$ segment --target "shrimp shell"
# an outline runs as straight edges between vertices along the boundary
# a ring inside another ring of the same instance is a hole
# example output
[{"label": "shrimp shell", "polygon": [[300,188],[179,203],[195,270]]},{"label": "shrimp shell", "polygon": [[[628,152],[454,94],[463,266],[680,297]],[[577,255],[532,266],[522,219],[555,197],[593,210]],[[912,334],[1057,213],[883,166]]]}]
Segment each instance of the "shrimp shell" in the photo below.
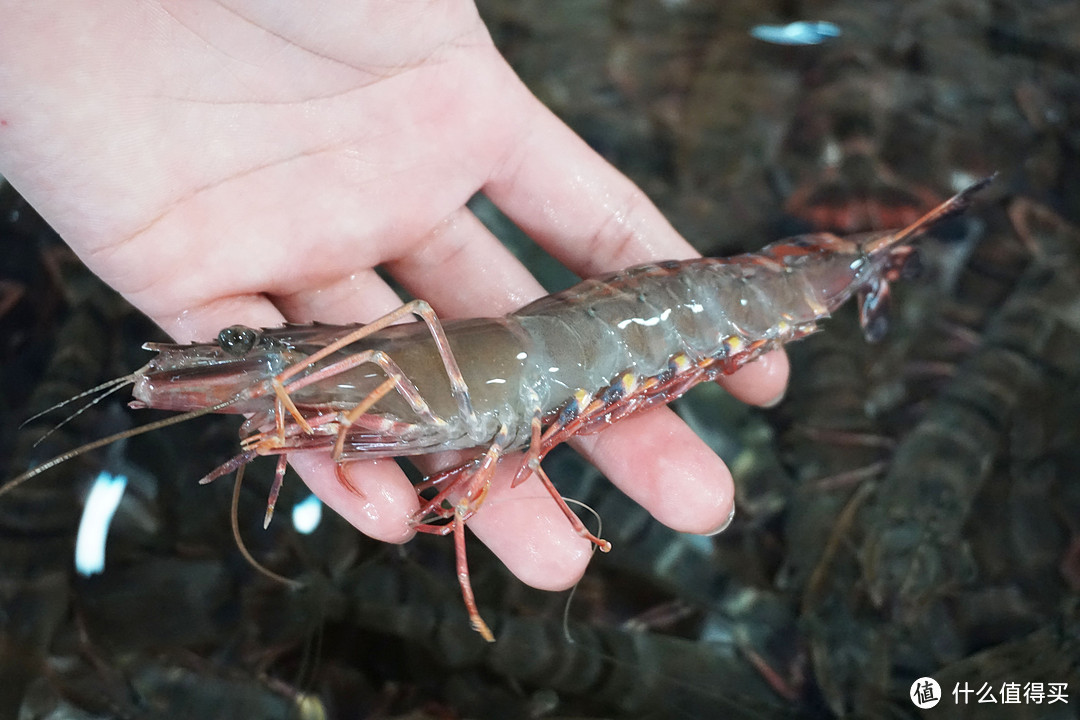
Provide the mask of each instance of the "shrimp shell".
[{"label": "shrimp shell", "polygon": [[[159,355],[123,381],[133,383],[134,406],[187,412],[181,416],[88,444],[15,477],[0,493],[73,456],[123,437],[212,412],[245,413],[241,453],[206,476],[204,482],[239,468],[260,454],[281,456],[266,516],[269,520],[290,451],[317,449],[328,451],[336,462],[486,448],[474,461],[434,474],[418,485],[418,493],[436,488],[412,520],[417,531],[455,535],[460,583],[474,629],[490,640],[495,639],[476,610],[465,561],[464,524],[481,507],[496,466],[507,453],[525,448],[514,483],[535,472],[577,532],[606,551],[611,545],[587,531],[540,467],[541,460],[553,448],[577,434],[593,432],[647,407],[671,401],[697,384],[731,372],[767,352],[816,331],[818,323],[855,295],[859,298],[861,323],[869,340],[880,338],[885,326],[889,282],[898,277],[911,250],[909,243],[939,219],[963,210],[989,178],[966,189],[903,230],[842,237],[827,233],[807,234],[775,243],[758,252],[721,259],[706,258],[645,265],[583,282],[567,290],[540,299],[504,317],[441,322],[427,303],[416,300],[366,326],[292,325],[262,331],[236,326],[221,331],[216,343],[148,344]],[[423,322],[394,324],[415,315]]]}]

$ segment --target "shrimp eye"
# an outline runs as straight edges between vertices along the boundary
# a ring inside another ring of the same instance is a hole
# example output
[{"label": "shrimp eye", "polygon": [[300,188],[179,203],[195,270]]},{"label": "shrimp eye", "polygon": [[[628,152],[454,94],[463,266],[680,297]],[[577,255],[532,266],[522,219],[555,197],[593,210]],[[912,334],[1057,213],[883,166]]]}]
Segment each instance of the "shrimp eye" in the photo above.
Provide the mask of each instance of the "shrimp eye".
[{"label": "shrimp eye", "polygon": [[221,330],[217,339],[221,348],[229,354],[238,357],[245,355],[260,341],[261,334],[257,330],[241,325],[234,325]]}]

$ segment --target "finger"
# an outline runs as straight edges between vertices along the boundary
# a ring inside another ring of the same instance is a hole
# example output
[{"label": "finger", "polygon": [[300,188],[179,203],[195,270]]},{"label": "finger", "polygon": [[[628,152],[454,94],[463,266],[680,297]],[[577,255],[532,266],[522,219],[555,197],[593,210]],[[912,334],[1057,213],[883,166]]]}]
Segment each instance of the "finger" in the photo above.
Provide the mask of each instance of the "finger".
[{"label": "finger", "polygon": [[571,587],[584,573],[592,554],[592,543],[576,534],[571,525],[537,477],[532,475],[516,487],[510,487],[517,465],[517,456],[508,458],[500,464],[487,497],[480,511],[468,522],[468,526],[500,559],[512,573],[524,583],[542,590],[557,591]]},{"label": "finger", "polygon": [[[733,491],[730,474],[720,459],[673,413],[666,409],[650,413],[644,423],[631,419],[607,429],[601,436],[582,438],[576,444],[629,495],[666,524],[682,531],[708,533],[722,527],[731,516]],[[475,289],[483,286],[485,310],[500,312],[540,293],[539,286],[499,244],[467,209],[440,229],[438,243],[425,243],[425,247],[433,248],[445,244],[446,248],[395,263],[394,274],[407,285],[439,276],[440,271],[458,281],[444,289],[441,282],[427,296],[439,310],[452,314],[476,314],[468,292],[459,292],[457,288]],[[539,575],[530,555],[517,556],[513,548],[521,544],[512,534],[513,528],[525,521],[513,512],[518,506],[509,502],[504,510],[489,502],[471,523],[491,523],[493,528],[506,528],[511,534],[477,530],[516,575],[530,584],[570,582],[574,573],[559,573],[546,579]],[[555,503],[545,500],[542,485],[535,509],[540,527],[562,527],[576,538]],[[735,382],[735,388],[748,398],[761,391]],[[508,266],[489,276],[488,269],[498,261]],[[774,381],[763,389],[770,398],[778,392]],[[520,298],[520,287],[530,288],[524,298]],[[482,257],[496,257],[491,264],[484,264]]]},{"label": "finger", "polygon": [[[296,452],[289,454],[289,461],[311,491],[360,531],[374,538],[389,542],[405,542],[415,534],[407,522],[419,505],[414,488],[397,464],[390,460],[346,464],[345,472],[356,493],[350,491],[339,482],[334,463],[326,453]],[[333,304],[323,308],[302,305],[296,309],[283,302],[288,313],[284,315],[270,300],[260,295],[222,299],[183,313],[177,318],[157,320],[170,335],[179,341],[198,339],[204,341],[214,337],[221,328],[235,323],[256,327],[272,327],[280,325],[286,318],[293,320],[305,319],[303,312],[322,313],[331,320],[336,320]],[[359,302],[394,304],[396,296],[379,280],[360,294]]]},{"label": "finger", "polygon": [[[521,103],[529,117],[519,123],[526,129],[518,152],[486,184],[483,191],[521,228],[576,273],[586,277],[658,260],[694,258],[699,254],[674,230],[643,192],[586,144],[558,118],[531,96]],[[777,399],[783,392],[787,375],[786,359],[776,356],[753,370],[743,369],[721,381],[734,395],[747,402],[760,405]]]},{"label": "finger", "polygon": [[[414,296],[428,301],[442,319],[505,314],[542,295],[544,291],[531,274],[501,242],[465,207],[461,207],[440,222],[425,236],[388,245],[382,253],[382,266]],[[350,274],[336,281],[290,295],[273,297],[273,301],[292,322],[369,322],[399,307],[403,302],[372,269]]]},{"label": "finger", "polygon": [[716,381],[742,402],[763,407],[772,407],[782,399],[785,392],[790,372],[790,364],[786,353],[781,350],[775,350],[746,365],[735,374],[723,376]]},{"label": "finger", "polygon": [[313,493],[352,525],[368,536],[385,542],[402,543],[410,540],[415,533],[408,521],[419,507],[419,500],[413,486],[392,459],[345,463],[343,471],[355,492],[343,486],[336,476],[335,463],[323,452],[298,452],[290,454],[289,461]]},{"label": "finger", "polygon": [[[400,543],[408,541],[415,533],[409,522],[419,503],[414,487],[395,462],[390,459],[344,463],[343,471],[354,492],[342,485],[337,476],[337,465],[327,453],[290,454],[290,462],[312,491],[351,524],[365,534],[382,541]],[[400,306],[401,300],[372,269],[349,275],[314,291],[274,297],[274,303],[291,322],[310,322],[315,320],[334,323],[370,322]]]},{"label": "finger", "polygon": [[545,294],[543,288],[524,265],[492,234],[468,208],[463,207],[438,224],[427,237],[415,245],[412,251],[386,263],[387,270],[415,296],[427,300],[441,316],[448,318],[504,315]]},{"label": "finger", "polygon": [[[599,437],[583,438],[576,444],[632,497],[667,525],[689,532],[713,532],[730,517],[732,492],[730,475],[718,457],[671,411],[664,409],[650,413],[642,424],[631,419],[609,428]],[[487,231],[471,212],[464,210],[439,228],[436,242],[423,243],[429,251],[394,262],[393,274],[415,293],[430,287],[425,296],[446,316],[475,314],[478,304],[487,313],[500,314],[542,294],[541,288],[523,266]],[[535,476],[512,490],[504,482],[511,459],[503,461],[487,500],[468,526],[500,557],[514,575],[531,586],[560,590],[576,582],[589,560],[589,543],[576,535],[566,518]],[[477,304],[470,291],[482,292],[484,300]],[[452,283],[438,282],[444,276],[455,279]],[[662,438],[676,447],[663,447]]]},{"label": "finger", "polygon": [[530,93],[519,105],[523,108],[519,123],[523,129],[515,154],[489,179],[483,190],[515,223],[568,267],[584,277],[633,265],[660,260],[690,258],[699,255],[672,227],[640,189],[602,158]]},{"label": "finger", "polygon": [[[721,460],[671,411],[664,409],[646,414],[639,423],[633,418],[605,430],[601,435],[581,438],[575,444],[626,492],[667,525],[688,532],[712,532],[723,526],[730,517],[733,492],[730,475]],[[568,557],[582,542],[538,480],[533,478],[512,491],[496,482],[484,507],[469,524],[516,576],[531,585],[550,588],[566,587],[577,579],[588,558]],[[395,263],[394,274],[407,285],[444,274],[457,280],[444,289],[441,282],[427,296],[438,309],[449,314],[475,314],[475,306],[467,290],[483,288],[485,311],[501,312],[541,293],[535,281],[467,210],[441,228],[438,243],[425,243],[426,248],[447,247]],[[491,273],[490,268],[498,263],[508,266]],[[548,552],[537,552],[537,548],[551,544]],[[485,257],[495,258],[488,265],[482,261]],[[497,502],[492,499],[505,495],[505,501]],[[523,298],[520,288],[529,288]]]},{"label": "finger", "polygon": [[[532,275],[466,207],[445,220],[417,247],[417,251],[387,264],[388,270],[411,292],[428,300],[440,315],[446,318],[465,316],[505,314],[542,295],[544,290]],[[584,572],[591,555],[591,543],[579,537],[537,477],[531,476],[515,488],[509,488],[516,468],[515,457],[508,457],[500,464],[482,508],[467,524],[471,531],[492,550],[515,576],[532,587],[548,590],[562,590],[574,585]]]},{"label": "finger", "polygon": [[588,456],[597,467],[622,491],[645,508],[660,522],[678,531],[701,534],[712,534],[724,529],[730,520],[734,509],[734,489],[731,475],[726,466],[691,429],[668,408],[659,408],[626,419],[596,435],[579,437],[571,443]]},{"label": "finger", "polygon": [[178,343],[213,341],[221,329],[237,323],[257,328],[275,327],[283,324],[284,318],[279,310],[262,294],[248,294],[216,299],[203,305],[174,314],[160,316],[150,315],[152,319]]},{"label": "finger", "polygon": [[402,306],[402,300],[372,268],[350,273],[334,281],[322,284],[315,288],[288,295],[276,295],[271,299],[289,321],[307,323],[315,321],[340,324],[369,323]]}]

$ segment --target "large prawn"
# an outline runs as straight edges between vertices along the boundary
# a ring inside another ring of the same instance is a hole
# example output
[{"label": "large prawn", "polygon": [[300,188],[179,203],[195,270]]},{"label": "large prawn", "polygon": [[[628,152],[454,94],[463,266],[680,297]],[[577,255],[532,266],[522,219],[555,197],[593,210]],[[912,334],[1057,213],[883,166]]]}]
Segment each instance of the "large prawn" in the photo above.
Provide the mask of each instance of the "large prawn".
[{"label": "large prawn", "polygon": [[[511,452],[522,450],[513,484],[535,472],[577,532],[607,552],[611,545],[587,530],[543,471],[542,460],[554,447],[576,435],[594,432],[630,415],[677,398],[698,383],[728,374],[772,349],[816,331],[820,322],[853,296],[859,298],[861,325],[870,341],[883,334],[890,282],[898,277],[912,249],[910,243],[941,218],[961,211],[989,178],[966,189],[902,230],[842,237],[822,232],[779,241],[754,254],[648,264],[591,280],[540,299],[504,317],[441,322],[428,304],[418,299],[368,325],[311,325],[259,330],[238,326],[223,329],[214,343],[182,345],[150,343],[145,347],[158,353],[146,366],[99,389],[133,385],[133,407],[186,411],[181,415],[90,443],[30,469],[0,489],[0,494],[68,459],[127,436],[215,412],[243,413],[241,452],[203,478],[204,483],[241,468],[260,454],[280,456],[265,518],[268,523],[291,451],[324,450],[338,463],[338,478],[349,487],[340,464],[355,460],[480,448],[475,459],[428,477],[416,487],[423,504],[411,521],[418,531],[454,535],[460,585],[473,628],[490,641],[494,637],[478,613],[465,557],[465,523],[480,509],[498,463]],[[421,322],[399,323],[415,315]]]}]

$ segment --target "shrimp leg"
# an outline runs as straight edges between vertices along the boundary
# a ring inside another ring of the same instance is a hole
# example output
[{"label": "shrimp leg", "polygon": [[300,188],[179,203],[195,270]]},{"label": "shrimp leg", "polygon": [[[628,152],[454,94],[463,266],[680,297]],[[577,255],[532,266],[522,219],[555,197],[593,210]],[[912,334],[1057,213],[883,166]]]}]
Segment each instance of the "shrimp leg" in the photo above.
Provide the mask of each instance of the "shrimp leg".
[{"label": "shrimp leg", "polygon": [[[465,523],[479,508],[487,496],[496,467],[505,450],[509,435],[507,427],[502,425],[492,444],[479,460],[461,467],[465,469],[475,468],[474,472],[458,478],[452,483],[452,487],[464,482],[466,486],[463,494],[454,505],[452,523],[448,525],[437,525],[418,523],[413,526],[416,530],[432,534],[444,535],[453,532],[455,541],[456,566],[459,582],[472,627],[490,642],[494,642],[494,635],[480,616],[473,591],[467,562],[465,540]],[[439,494],[444,495],[450,488]]]},{"label": "shrimp leg", "polygon": [[[345,488],[358,495],[357,491],[340,470],[345,441],[352,425],[377,402],[395,389],[426,422],[433,424],[444,424],[444,420],[433,413],[415,385],[411,382],[394,361],[385,352],[368,350],[355,354],[300,379],[286,387],[275,384],[275,393],[278,387],[284,387],[285,397],[276,398],[278,409],[276,431],[246,439],[244,448],[254,448],[261,454],[268,454],[285,443],[285,428],[281,408],[288,396],[288,392],[363,364],[370,363],[377,364],[389,377],[358,404],[346,412],[338,413],[334,419],[338,427],[336,440],[333,447],[332,458],[338,465],[337,479]],[[270,492],[264,522],[264,528],[269,525],[282,483],[285,469],[283,453],[280,460]],[[304,422],[310,428],[315,419],[309,423],[305,417]],[[468,400],[467,387],[464,394]]]},{"label": "shrimp leg", "polygon": [[759,351],[764,340],[746,346],[745,351],[720,360],[707,358],[695,363],[683,353],[670,358],[668,370],[659,376],[640,378],[629,372],[621,374],[604,392],[594,397],[580,389],[550,426],[540,435],[540,417],[533,418],[533,440],[511,484],[516,487],[531,472],[537,475],[579,535],[590,540],[604,552],[611,550],[610,542],[598,538],[586,529],[576,514],[571,510],[541,466],[542,460],[553,448],[577,435],[593,433],[621,419],[659,404],[665,404],[678,397],[696,384],[721,372],[731,373],[753,353]]},{"label": "shrimp leg", "polygon": [[[396,390],[417,414],[426,422],[437,425],[446,423],[432,411],[415,385],[386,353],[378,350],[366,350],[347,357],[291,382],[298,373],[342,349],[361,340],[409,315],[419,316],[426,325],[434,341],[451,386],[451,392],[458,406],[459,413],[472,432],[480,425],[466,383],[451,349],[441,322],[429,304],[422,300],[413,300],[388,314],[345,335],[275,376],[272,383],[276,406],[276,434],[255,440],[254,444],[260,452],[269,452],[285,443],[284,417],[286,410],[306,433],[313,433],[313,428],[291,399],[290,393],[363,364],[370,363],[378,365],[389,377],[355,407],[337,416],[338,430],[332,456],[339,465],[338,480],[350,490],[356,492],[339,469],[349,428],[376,403],[392,390]],[[283,466],[279,465],[271,491],[265,521],[268,526],[283,477]]]},{"label": "shrimp leg", "polygon": [[[384,397],[392,390],[396,390],[417,414],[427,423],[434,425],[443,425],[446,421],[433,412],[413,382],[405,375],[396,362],[383,351],[375,350],[366,350],[347,357],[298,380],[288,386],[285,391],[295,390],[364,364],[376,364],[387,374],[387,379],[355,406],[346,412],[338,413],[336,417],[339,427],[338,436],[332,457],[337,463],[342,460],[343,448],[348,429],[376,403]],[[468,391],[466,386],[464,396],[468,402]]]},{"label": "shrimp leg", "polygon": [[[546,430],[542,430],[542,421],[538,411],[532,417],[532,440],[510,485],[517,486],[531,473],[535,473],[579,536],[587,539],[605,552],[611,550],[611,544],[588,531],[577,515],[571,510],[541,466],[542,460],[553,448],[577,435],[595,432],[627,416],[678,397],[707,376],[733,371],[753,352],[760,350],[761,341],[747,346],[742,353],[736,353],[722,360],[707,358],[695,363],[682,353],[673,357],[666,372],[659,376],[641,379],[629,372],[621,374],[603,393],[593,396],[580,389]],[[418,491],[445,484],[444,488],[424,505],[413,517],[419,519],[432,515],[448,519],[452,513],[442,505],[463,482],[471,488],[478,473],[478,461],[472,461],[431,476],[418,486]],[[414,528],[424,532],[445,535],[455,531],[461,505],[457,504],[453,512],[454,522],[440,525],[416,521]],[[461,520],[468,520],[480,506],[478,501],[467,506]]]},{"label": "shrimp leg", "polygon": [[[363,359],[358,359],[363,353],[345,359],[286,385],[289,380],[302,371],[334,353],[383,329],[410,315],[418,316],[426,325],[435,343],[451,386],[451,392],[458,406],[459,412],[471,429],[476,428],[479,422],[472,404],[467,385],[451,349],[441,322],[429,304],[422,300],[413,300],[370,323],[362,326],[340,338],[280,373],[273,379],[275,395],[306,432],[310,431],[306,421],[289,397],[289,387],[297,389],[366,362],[377,362],[391,377],[395,376],[388,368],[393,367],[399,380],[407,380],[394,363],[384,354],[377,356],[373,354]],[[412,383],[397,382],[396,386],[406,400],[413,404],[409,397],[409,389],[416,390]],[[415,399],[423,400],[416,391]]]},{"label": "shrimp leg", "polygon": [[[432,515],[445,519],[451,517],[451,511],[444,507],[444,503],[463,483],[467,489],[464,496],[469,497],[476,482],[475,478],[482,473],[483,460],[474,460],[430,476],[417,486],[418,493],[432,487],[446,485],[414,514],[414,528],[428,533],[445,535],[456,530],[458,518],[465,521],[471,518],[479,508],[483,498],[482,496],[464,506],[459,502],[455,504],[452,513],[455,522],[444,524],[425,523],[423,519]],[[535,473],[578,535],[588,540],[605,552],[611,550],[611,543],[590,532],[568,505],[541,466],[541,462],[546,453],[559,442],[545,444],[539,398],[534,392],[528,402],[533,406],[531,425],[531,439],[510,487],[515,487],[531,473]],[[565,430],[565,423],[548,428],[547,436]]]}]

